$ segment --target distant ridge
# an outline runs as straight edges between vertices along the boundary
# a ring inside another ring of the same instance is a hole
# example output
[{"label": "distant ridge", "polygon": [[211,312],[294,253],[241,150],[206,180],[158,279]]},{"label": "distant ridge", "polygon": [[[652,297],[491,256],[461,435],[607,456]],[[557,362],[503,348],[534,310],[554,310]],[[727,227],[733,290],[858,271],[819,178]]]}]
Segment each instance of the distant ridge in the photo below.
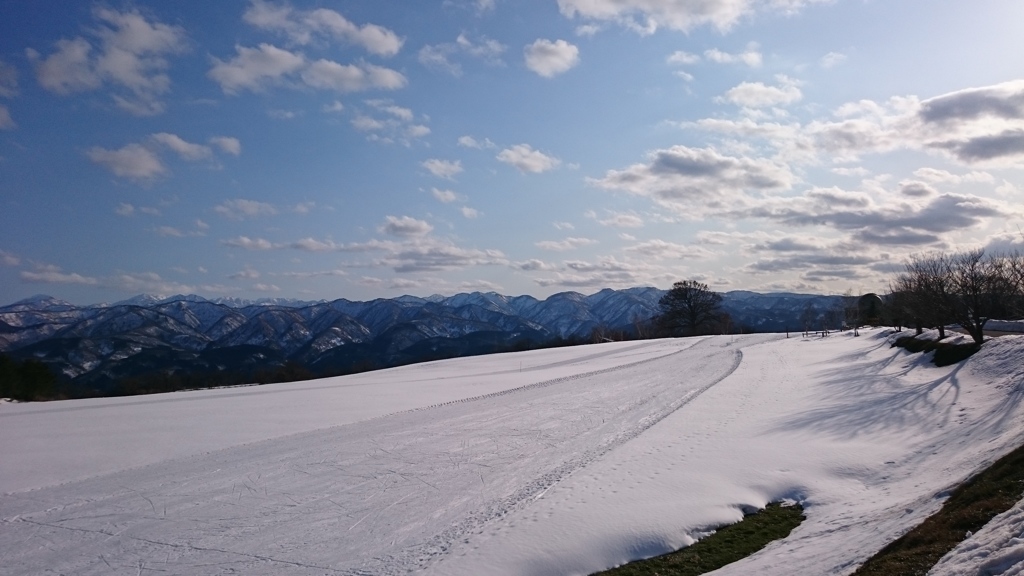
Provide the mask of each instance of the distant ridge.
[{"label": "distant ridge", "polygon": [[[328,302],[273,298],[250,300],[231,298],[208,299],[197,295],[140,295],[112,304],[78,306],[41,294],[0,308],[0,351],[18,358],[40,360],[74,384],[101,390],[127,378],[148,377],[153,375],[232,374],[244,380],[262,371],[298,366],[314,374],[336,374],[436,359],[535,347],[560,342],[581,342],[634,336],[659,311],[658,304],[665,291],[652,287],[638,287],[621,290],[605,289],[590,295],[565,291],[540,300],[531,296],[508,296],[493,292],[458,293],[452,296],[405,296],[361,302],[340,299]],[[808,310],[818,319],[841,304],[842,297],[784,293],[762,294],[746,291],[725,292],[722,309],[731,316],[731,330],[768,332],[798,329]]]}]

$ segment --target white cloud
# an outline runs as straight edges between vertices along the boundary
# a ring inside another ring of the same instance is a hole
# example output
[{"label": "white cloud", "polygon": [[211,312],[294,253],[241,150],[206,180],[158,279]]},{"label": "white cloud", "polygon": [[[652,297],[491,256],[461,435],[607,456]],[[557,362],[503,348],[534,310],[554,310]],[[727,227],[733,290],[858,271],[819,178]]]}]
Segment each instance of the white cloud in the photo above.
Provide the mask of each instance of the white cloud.
[{"label": "white cloud", "polygon": [[224,152],[238,157],[241,153],[241,144],[238,138],[222,136],[217,136],[210,138],[209,142],[213,145],[219,148]]},{"label": "white cloud", "polygon": [[317,277],[331,277],[346,276],[349,274],[345,270],[339,269],[332,269],[334,270],[329,270],[306,272],[286,272],[274,274],[274,275],[292,278],[307,279]]},{"label": "white cloud", "polygon": [[910,246],[935,245],[941,241],[938,235],[978,227],[990,220],[1024,216],[1024,211],[1005,203],[970,195],[954,194],[938,194],[925,185],[909,186],[910,194],[899,197],[884,197],[885,204],[878,204],[867,194],[832,188],[827,189],[815,188],[802,197],[786,199],[772,199],[743,211],[742,217],[764,218],[789,226],[826,226],[849,233],[852,240],[861,244],[888,246]]},{"label": "white cloud", "polygon": [[158,235],[162,237],[184,237],[185,233],[178,229],[170,226],[160,226],[153,230]]},{"label": "white cloud", "polygon": [[540,173],[554,169],[562,162],[559,159],[545,154],[537,150],[534,150],[529,144],[520,144],[504,149],[496,156],[497,160],[515,167],[522,172]]},{"label": "white cloud", "polygon": [[639,228],[644,226],[644,220],[635,214],[627,213],[614,213],[609,218],[598,221],[599,223],[605,226],[620,228]]},{"label": "white cloud", "polygon": [[133,143],[116,150],[110,150],[99,147],[92,147],[85,151],[87,156],[91,161],[108,169],[116,176],[140,180],[145,180],[166,173],[166,169],[157,155],[150,150],[138,144]]},{"label": "white cloud", "polygon": [[479,265],[507,265],[508,261],[499,250],[483,250],[459,247],[448,241],[437,239],[429,235],[431,227],[428,223],[408,217],[401,218],[389,216],[379,230],[404,238],[400,241],[384,240],[372,240],[361,243],[339,244],[332,241],[307,238],[293,242],[277,244],[259,238],[239,237],[221,242],[227,246],[251,250],[298,250],[308,252],[342,252],[366,254],[382,254],[371,261],[351,266],[378,267],[388,267],[399,273],[441,271],[456,270]]},{"label": "white cloud", "polygon": [[322,110],[326,113],[341,113],[345,108],[341,101],[336,100],[329,104],[324,106]]},{"label": "white cloud", "polygon": [[732,88],[726,92],[722,99],[737,105],[749,108],[761,108],[791,104],[801,100],[803,95],[796,82],[784,76],[778,76],[780,86],[769,86],[759,82],[744,82]]},{"label": "white cloud", "polygon": [[308,237],[291,243],[280,245],[274,245],[273,248],[281,249],[283,248],[299,250],[307,252],[318,252],[337,251],[342,249],[343,247],[330,240],[323,241]]},{"label": "white cloud", "polygon": [[938,193],[933,187],[923,182],[917,181],[905,181],[900,183],[900,192],[902,195],[914,198],[920,198],[936,196]]},{"label": "white cloud", "polygon": [[[303,84],[316,89],[331,90],[343,93],[375,89],[394,90],[405,87],[408,81],[404,75],[392,69],[363,62],[355,64],[342,64],[324,58],[309,62],[302,53],[289,51],[267,43],[261,43],[256,49],[235,45],[236,56],[227,61],[212,57],[213,66],[207,73],[208,77],[216,82],[226,94],[235,94],[244,90],[257,92],[276,85],[299,87]],[[333,111],[341,111],[335,105]]]},{"label": "white cloud", "polygon": [[269,117],[276,120],[290,120],[295,118],[302,114],[299,112],[295,112],[290,110],[278,109],[271,109],[267,111],[268,118]]},{"label": "white cloud", "polygon": [[369,107],[384,115],[376,118],[361,112],[356,115],[351,122],[356,129],[365,132],[374,132],[367,139],[384,143],[392,143],[397,141],[407,146],[415,139],[425,137],[431,133],[431,129],[423,124],[412,124],[416,116],[411,109],[396,105],[391,100],[381,99],[372,99],[364,101]]},{"label": "white cloud", "polygon": [[701,58],[699,55],[683,51],[674,52],[666,58],[667,63],[672,64],[676,64],[691,65],[700,62]]},{"label": "white cloud", "polygon": [[418,59],[420,63],[429,68],[446,72],[456,77],[460,77],[463,73],[462,64],[452,60],[461,55],[467,55],[481,60],[490,66],[504,66],[501,56],[508,47],[495,40],[483,37],[476,43],[464,34],[460,34],[454,42],[434,45],[426,45],[418,52]]},{"label": "white cloud", "polygon": [[390,100],[372,99],[364,101],[369,105],[398,119],[405,122],[412,122],[414,115],[411,109],[395,105]]},{"label": "white cloud", "polygon": [[795,178],[787,166],[778,164],[768,159],[728,156],[709,148],[692,148],[684,146],[675,146],[671,148],[658,150],[649,154],[650,162],[633,165],[625,169],[608,171],[604,177],[590,182],[602,188],[621,190],[637,195],[646,196],[688,218],[698,218],[706,214],[724,212],[746,204],[745,192],[764,192],[790,189]]},{"label": "white cloud", "polygon": [[426,136],[431,133],[431,129],[424,125],[420,125],[411,125],[406,128],[404,133],[407,137],[412,138],[421,138]]},{"label": "white cloud", "polygon": [[228,276],[228,278],[233,279],[245,279],[254,280],[260,278],[261,275],[260,272],[247,265],[244,269]]},{"label": "white cloud", "polygon": [[4,105],[0,103],[0,130],[10,130],[16,128],[17,126],[10,114],[9,109]]},{"label": "white cloud", "polygon": [[160,275],[154,272],[139,272],[137,273],[122,273],[102,280],[102,285],[122,292],[131,293],[184,294],[200,292],[227,293],[234,289],[221,285],[189,285],[163,279]]},{"label": "white cloud", "polygon": [[856,167],[852,168],[844,167],[831,168],[832,173],[842,176],[863,178],[871,174],[869,170],[863,167]]},{"label": "white cloud", "polygon": [[427,242],[421,241],[404,244],[398,247],[377,262],[377,264],[387,266],[399,273],[420,272],[436,272],[461,269],[472,266],[487,265],[505,265],[507,261],[502,253],[496,250],[484,250],[463,248],[443,241],[434,240]]},{"label": "white cloud", "polygon": [[847,56],[841,53],[835,52],[830,52],[821,58],[820,62],[821,68],[829,69],[839,65],[847,59]]},{"label": "white cloud", "polygon": [[232,247],[250,250],[258,250],[262,251],[274,249],[274,245],[270,242],[261,238],[250,238],[246,236],[240,236],[233,239],[223,240],[222,244]]},{"label": "white cloud", "polygon": [[209,147],[202,145],[188,142],[174,134],[163,132],[150,135],[151,139],[176,153],[183,159],[191,161],[206,159],[212,157],[212,151]]},{"label": "white cloud", "polygon": [[802,127],[795,126],[800,138],[806,139],[818,153],[826,154],[835,160],[845,161],[856,160],[861,154],[885,152],[900,149],[916,149],[940,153],[962,164],[973,166],[1011,167],[1024,165],[1024,79],[999,84],[963,90],[923,100],[913,96],[897,97],[881,103],[866,100],[846,104],[834,111],[839,120],[816,120]]},{"label": "white cloud", "polygon": [[706,258],[710,256],[710,252],[704,248],[689,246],[657,239],[647,241],[635,244],[624,249],[624,251],[641,255],[646,258],[665,259],[681,259]]},{"label": "white cloud", "polygon": [[613,257],[606,257],[595,263],[583,261],[568,261],[564,263],[564,272],[557,273],[554,278],[540,278],[535,280],[540,286],[549,286],[558,285],[578,288],[615,287],[636,286],[644,281],[641,273],[649,271],[649,267],[643,264],[619,261]]},{"label": "white cloud", "polygon": [[451,180],[456,175],[464,171],[460,161],[451,161],[436,159],[429,159],[421,163],[422,166],[435,176]]},{"label": "white cloud", "polygon": [[756,45],[751,45],[746,51],[734,54],[715,49],[706,50],[704,54],[707,59],[712,62],[723,64],[741,63],[753,68],[761,67],[763,60],[762,54],[758,50]]},{"label": "white cloud", "polygon": [[284,34],[291,42],[302,45],[311,43],[315,36],[328,36],[363,48],[369,52],[381,56],[392,56],[398,53],[405,41],[391,30],[375,24],[356,25],[334,10],[322,8],[307,11],[294,9],[289,3],[275,4],[261,0],[252,0],[250,5],[243,15],[243,21],[255,27]]},{"label": "white cloud", "polygon": [[191,237],[198,237],[205,236],[210,226],[201,220],[196,220],[194,229],[190,231],[184,231],[178,228],[170,226],[159,226],[152,231],[162,237],[172,237],[176,238]]},{"label": "white cloud", "polygon": [[213,208],[215,212],[228,219],[239,220],[264,216],[276,215],[278,212],[276,208],[269,204],[252,200],[238,198],[227,200]]},{"label": "white cloud", "polygon": [[567,251],[598,243],[598,241],[593,239],[580,237],[568,237],[559,241],[544,241],[536,242],[535,245],[539,248],[552,251]]},{"label": "white cloud", "polygon": [[358,130],[363,131],[378,131],[383,130],[388,127],[388,124],[384,122],[365,115],[357,115],[351,122],[352,126]]},{"label": "white cloud", "polygon": [[443,203],[450,203],[455,201],[460,198],[454,191],[450,190],[443,190],[435,188],[431,188],[431,192],[435,199]]},{"label": "white cloud", "polygon": [[[15,97],[18,93],[17,69],[0,60],[0,97],[11,98]],[[6,105],[0,104],[0,130],[12,130],[18,126],[11,116],[10,111]]]},{"label": "white cloud", "polygon": [[546,271],[555,270],[556,266],[537,259],[531,259],[526,261],[510,263],[513,268],[525,271]]},{"label": "white cloud", "polygon": [[375,89],[397,90],[406,86],[407,80],[403,74],[391,69],[366,63],[342,65],[336,62],[324,59],[318,59],[301,72],[301,78],[308,85],[315,88],[333,90],[342,93]]},{"label": "white cloud", "polygon": [[18,95],[18,80],[17,69],[13,66],[6,63],[0,59],[0,97],[12,98]]},{"label": "white cloud", "polygon": [[477,149],[494,149],[496,146],[493,142],[486,138],[480,141],[471,136],[465,135],[460,137],[459,137],[457,142],[459,146]]},{"label": "white cloud", "polygon": [[478,210],[471,208],[467,206],[462,206],[460,210],[463,216],[468,219],[473,219],[478,218],[480,214]]},{"label": "white cloud", "polygon": [[923,167],[914,171],[914,175],[918,177],[933,183],[942,183],[959,184],[964,182],[983,183],[991,183],[995,182],[995,178],[991,173],[980,171],[973,171],[963,175],[955,174],[945,170]]},{"label": "white cloud", "polygon": [[388,215],[385,218],[385,222],[379,229],[379,231],[393,236],[406,237],[414,237],[423,236],[430,233],[433,229],[432,225],[425,221],[416,219],[408,216],[398,217]]},{"label": "white cloud", "polygon": [[59,267],[47,265],[37,265],[35,271],[21,271],[20,276],[22,281],[30,283],[69,284],[95,286],[100,284],[99,279],[82,275],[77,273],[63,273]]},{"label": "white cloud", "polygon": [[568,71],[579,63],[579,51],[577,47],[563,40],[552,41],[544,39],[539,39],[524,48],[524,57],[527,68],[545,78],[550,78]]},{"label": "white cloud", "polygon": [[305,202],[299,203],[295,205],[291,208],[292,211],[299,214],[306,214],[310,213],[315,206],[315,202]]},{"label": "white cloud", "polygon": [[206,75],[219,84],[224,93],[233,94],[243,90],[259,91],[272,84],[279,83],[287,76],[303,68],[306,64],[304,56],[298,53],[293,53],[263,42],[256,48],[248,48],[236,45],[236,56],[228,62],[212,57],[213,66]]},{"label": "white cloud", "polygon": [[171,80],[165,71],[170,67],[166,56],[184,52],[187,48],[185,31],[180,27],[149,20],[137,10],[119,11],[102,7],[95,7],[92,14],[98,24],[90,31],[97,44],[85,38],[63,39],[56,43],[56,51],[44,59],[37,50],[28,48],[26,54],[35,67],[38,81],[46,89],[59,94],[67,94],[98,89],[108,82],[117,89],[111,96],[118,106],[135,115],[149,115],[162,113],[166,105],[158,98],[170,89]]},{"label": "white cloud", "polygon": [[451,60],[451,56],[455,51],[454,45],[446,44],[440,45],[426,45],[422,47],[418,54],[418,60],[422,65],[435,70],[446,72],[456,77],[460,77],[463,72],[461,65]]},{"label": "white cloud", "polygon": [[11,253],[1,250],[0,251],[0,264],[13,267],[21,264],[21,259]]},{"label": "white cloud", "polygon": [[575,226],[569,222],[555,222],[551,224],[557,229],[560,230],[574,230]]},{"label": "white cloud", "polygon": [[723,32],[728,30],[741,20],[753,16],[757,10],[793,13],[806,5],[830,0],[603,0],[557,0],[562,15],[570,18],[577,17],[592,20],[615,22],[641,34],[652,34],[660,27],[686,32],[704,25],[712,26]]},{"label": "white cloud", "polygon": [[115,208],[115,213],[121,216],[128,217],[134,215],[135,209],[134,205],[127,203],[120,203],[116,209]]}]

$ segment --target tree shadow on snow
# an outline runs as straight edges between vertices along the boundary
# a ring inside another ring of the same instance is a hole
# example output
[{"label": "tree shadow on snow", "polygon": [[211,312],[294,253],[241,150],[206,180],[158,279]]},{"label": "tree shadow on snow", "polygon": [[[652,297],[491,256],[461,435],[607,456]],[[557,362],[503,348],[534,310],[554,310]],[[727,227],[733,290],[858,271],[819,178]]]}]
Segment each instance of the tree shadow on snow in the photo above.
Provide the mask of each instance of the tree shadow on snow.
[{"label": "tree shadow on snow", "polygon": [[[1004,401],[994,403],[987,414],[962,413],[959,402],[962,392],[959,374],[968,361],[947,368],[937,368],[931,364],[930,355],[909,353],[895,350],[881,359],[871,359],[872,352],[888,345],[884,340],[867,352],[853,353],[837,359],[843,368],[830,368],[813,376],[821,381],[821,392],[816,400],[822,407],[800,413],[775,427],[776,431],[812,431],[847,440],[882,432],[915,434],[925,432],[931,437],[938,428],[960,435],[977,432],[995,433],[1004,429],[1024,398],[1024,384],[1012,388]],[[915,371],[919,373],[935,372],[937,377],[916,382],[906,377]]]}]

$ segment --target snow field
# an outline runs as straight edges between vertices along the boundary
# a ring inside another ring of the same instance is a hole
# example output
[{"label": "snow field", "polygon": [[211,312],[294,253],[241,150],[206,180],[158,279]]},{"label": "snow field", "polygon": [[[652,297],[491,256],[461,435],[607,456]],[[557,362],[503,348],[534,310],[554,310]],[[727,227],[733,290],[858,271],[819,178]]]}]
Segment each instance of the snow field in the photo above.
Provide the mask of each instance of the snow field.
[{"label": "snow field", "polygon": [[948,489],[1024,441],[1020,401],[1024,393],[1024,336],[1001,337],[963,364],[936,369],[925,356],[890,348],[883,333],[867,331],[857,339],[848,334],[806,339],[759,335],[611,344],[455,360],[315,382],[96,401],[0,406],[0,485],[13,492],[0,497],[0,563],[6,573],[144,574],[159,570],[180,574],[583,574],[687,545],[716,525],[740,519],[743,510],[785,498],[803,501],[808,519],[785,540],[718,573],[723,574],[847,574],[871,554],[939,508]]},{"label": "snow field", "polygon": [[551,349],[515,354],[500,354],[421,364],[335,378],[274,385],[228,388],[131,397],[0,405],[0,455],[4,464],[0,474],[0,494],[83,479],[120,470],[297,433],[341,425],[398,412],[505,391],[546,380],[573,377],[661,356],[694,344],[691,340],[608,343],[582,348]]}]

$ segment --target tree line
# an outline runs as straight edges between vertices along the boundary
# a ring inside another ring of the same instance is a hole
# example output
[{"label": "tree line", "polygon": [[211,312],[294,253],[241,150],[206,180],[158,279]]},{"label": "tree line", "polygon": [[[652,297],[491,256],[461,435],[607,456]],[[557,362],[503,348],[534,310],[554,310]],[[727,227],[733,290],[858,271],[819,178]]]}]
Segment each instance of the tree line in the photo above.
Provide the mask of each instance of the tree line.
[{"label": "tree line", "polygon": [[945,326],[959,324],[979,346],[983,342],[985,324],[991,319],[1004,319],[1024,316],[1024,255],[1018,252],[989,254],[980,249],[950,253],[917,254],[910,257],[901,272],[891,281],[886,306],[895,326],[913,326],[919,335],[924,327],[938,329],[940,338],[945,338]]},{"label": "tree line", "polygon": [[60,396],[57,377],[44,363],[34,360],[18,361],[0,353],[0,398],[8,398],[21,401],[49,400],[56,399]]}]

